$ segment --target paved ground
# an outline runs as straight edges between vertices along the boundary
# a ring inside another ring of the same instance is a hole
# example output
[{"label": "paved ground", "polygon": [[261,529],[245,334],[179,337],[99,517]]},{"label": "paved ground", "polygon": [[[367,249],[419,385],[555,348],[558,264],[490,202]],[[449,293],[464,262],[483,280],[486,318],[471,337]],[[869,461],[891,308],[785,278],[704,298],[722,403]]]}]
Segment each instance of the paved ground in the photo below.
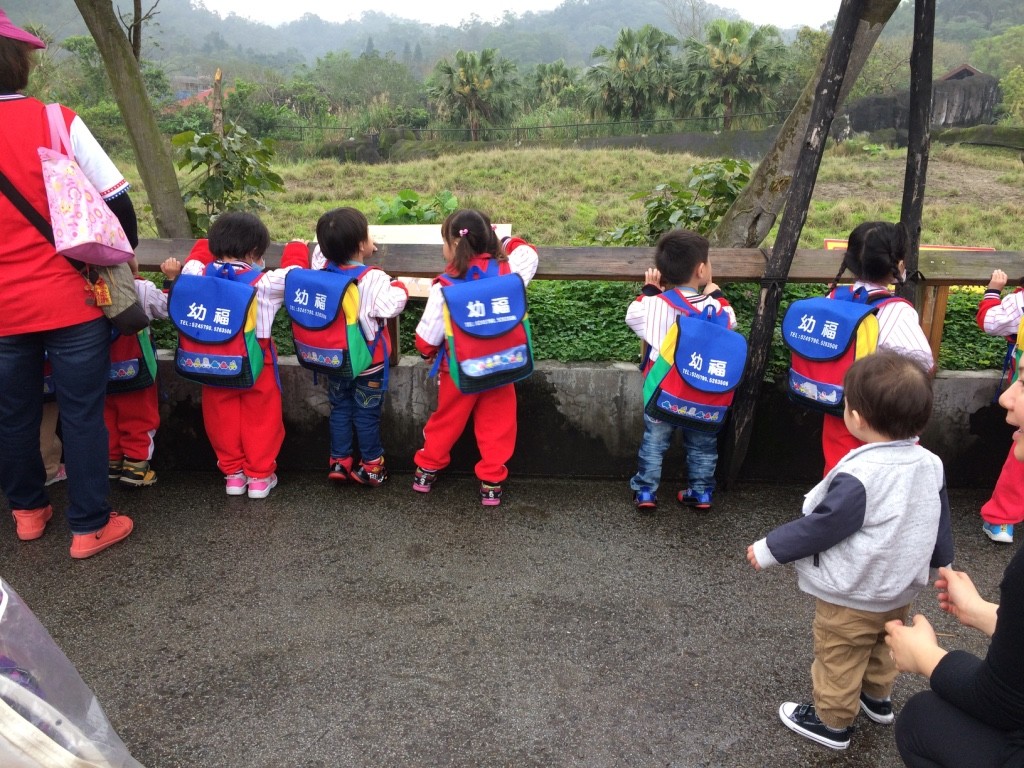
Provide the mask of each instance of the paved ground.
[{"label": "paved ground", "polygon": [[[772,526],[798,513],[803,488],[743,484],[718,495],[714,512],[699,515],[668,502],[652,517],[634,514],[623,482],[514,480],[499,511],[480,508],[471,479],[443,477],[429,497],[412,493],[408,474],[377,490],[330,487],[320,475],[288,476],[267,501],[225,497],[218,475],[165,473],[153,489],[114,491],[114,503],[138,521],[132,539],[93,559],[76,563],[67,556],[68,529],[58,520],[41,541],[19,544],[6,511],[0,520],[0,574],[20,593],[92,687],[113,724],[135,756],[150,768],[177,766],[875,766],[899,764],[890,729],[860,718],[851,750],[835,753],[792,735],[776,719],[778,703],[809,695],[811,600],[799,593],[788,567],[757,574],[744,561],[745,546]],[[984,491],[956,491],[952,497],[959,562],[991,597],[1014,547],[991,544],[981,536],[976,511]],[[980,640],[939,614],[932,593],[918,601],[951,645],[981,650]],[[902,677],[895,693],[897,708],[921,683]]]}]

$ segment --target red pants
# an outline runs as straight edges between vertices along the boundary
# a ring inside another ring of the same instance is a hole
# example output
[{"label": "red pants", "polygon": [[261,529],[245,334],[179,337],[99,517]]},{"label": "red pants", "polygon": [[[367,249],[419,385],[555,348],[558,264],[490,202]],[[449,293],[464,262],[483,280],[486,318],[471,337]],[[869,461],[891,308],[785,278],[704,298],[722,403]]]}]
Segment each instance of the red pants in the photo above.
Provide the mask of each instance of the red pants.
[{"label": "red pants", "polygon": [[991,498],[981,507],[981,515],[984,521],[996,525],[1009,524],[1013,525],[1024,521],[1024,462],[1018,461],[1014,455],[1014,444],[1011,443],[1010,451],[999,476]]},{"label": "red pants", "polygon": [[124,458],[135,460],[151,460],[153,455],[155,434],[159,425],[158,389],[155,383],[143,389],[105,396],[104,418],[108,433],[108,456],[111,461],[119,461]]},{"label": "red pants", "polygon": [[202,406],[205,429],[218,461],[218,467],[226,475],[244,472],[248,477],[261,478],[270,476],[276,469],[276,462],[285,434],[283,421],[281,393],[276,376],[276,352],[269,339],[259,339],[267,362],[252,388],[244,389],[223,388],[203,385]]},{"label": "red pants", "polygon": [[424,446],[415,455],[416,466],[431,470],[442,470],[450,464],[450,451],[464,430],[471,414],[474,420],[474,431],[481,458],[474,468],[478,479],[486,483],[499,484],[508,476],[507,463],[514,451],[517,430],[515,389],[513,383],[476,394],[464,394],[458,391],[447,371],[441,370],[437,410],[429,418],[424,428]]},{"label": "red pants", "polygon": [[843,418],[826,414],[824,418],[822,436],[822,445],[825,462],[823,476],[828,474],[844,456],[852,450],[865,444],[852,435],[847,429]]}]

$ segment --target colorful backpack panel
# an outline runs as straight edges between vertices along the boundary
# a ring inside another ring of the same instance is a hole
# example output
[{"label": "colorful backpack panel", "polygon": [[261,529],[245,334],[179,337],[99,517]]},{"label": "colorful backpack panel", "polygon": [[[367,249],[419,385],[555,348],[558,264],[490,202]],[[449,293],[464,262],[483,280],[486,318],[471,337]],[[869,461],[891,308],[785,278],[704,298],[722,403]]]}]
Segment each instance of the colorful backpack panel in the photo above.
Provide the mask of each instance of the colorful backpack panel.
[{"label": "colorful backpack panel", "polygon": [[681,312],[662,342],[658,357],[647,372],[644,383],[645,413],[652,418],[680,427],[715,433],[721,430],[745,368],[747,353],[747,341],[740,333],[729,329],[729,317],[727,312],[709,307],[703,312],[697,310],[675,291],[669,291],[661,296]]},{"label": "colorful backpack panel", "polygon": [[876,314],[879,304],[895,299],[887,294],[872,299],[864,289],[851,290],[848,286],[835,288],[831,297],[821,296],[793,301],[782,321],[782,337],[792,354],[788,388],[791,399],[813,409],[840,417],[844,414],[843,379],[852,362],[876,352],[879,330]]},{"label": "colorful backpack panel", "polygon": [[360,299],[358,284],[360,278],[371,268],[364,266],[343,268],[330,263],[325,270],[294,269],[287,274],[285,285],[285,307],[292,320],[292,331],[297,359],[302,366],[312,370],[351,379],[359,375],[372,364],[373,352],[361,330],[358,318]]},{"label": "colorful backpack panel", "polygon": [[204,276],[182,275],[173,283],[168,302],[168,313],[179,333],[178,345],[175,356],[175,369],[182,377],[206,385],[230,388],[250,388],[263,370],[264,357],[256,335],[257,304],[254,284],[261,275],[259,270],[236,270],[230,265],[214,264],[208,267]]},{"label": "colorful backpack panel", "polygon": [[149,327],[137,334],[125,336],[113,329],[110,356],[111,361],[107,387],[107,394],[115,394],[139,390],[152,385],[156,381],[157,363]]},{"label": "colorful backpack panel", "polygon": [[470,267],[465,278],[460,279],[445,275],[440,276],[444,301],[444,319],[449,371],[453,381],[461,393],[481,392],[527,378],[533,371],[534,363],[525,284],[521,277],[514,273],[500,274],[499,262],[490,260],[485,271],[474,265]]}]

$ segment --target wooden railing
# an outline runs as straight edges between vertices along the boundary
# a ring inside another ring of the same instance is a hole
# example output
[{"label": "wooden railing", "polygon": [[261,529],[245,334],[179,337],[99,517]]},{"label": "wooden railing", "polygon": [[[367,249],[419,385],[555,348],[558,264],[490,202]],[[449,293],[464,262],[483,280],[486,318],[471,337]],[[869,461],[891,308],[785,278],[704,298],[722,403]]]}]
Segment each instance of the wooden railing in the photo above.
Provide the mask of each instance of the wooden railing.
[{"label": "wooden railing", "polygon": [[[987,285],[994,268],[1003,269],[1014,279],[1024,274],[1024,252],[1002,251],[921,251],[918,268],[925,278],[918,306],[922,326],[937,358],[944,323],[949,286]],[[645,269],[653,264],[653,248],[537,246],[541,256],[536,280],[565,280],[641,281]],[[423,278],[436,276],[444,267],[438,244],[390,244],[378,242],[378,252],[366,263],[379,266],[395,277]],[[769,249],[712,249],[711,258],[714,280],[720,284],[728,282],[758,282],[762,279]],[[833,250],[797,250],[787,282],[797,283],[828,283],[834,278],[841,258],[840,252]],[[195,241],[189,240],[148,239],[141,241],[136,251],[140,267],[146,271],[158,271],[161,261],[172,256],[184,261]],[[279,265],[283,244],[275,243],[266,251],[265,260],[269,269]]]}]

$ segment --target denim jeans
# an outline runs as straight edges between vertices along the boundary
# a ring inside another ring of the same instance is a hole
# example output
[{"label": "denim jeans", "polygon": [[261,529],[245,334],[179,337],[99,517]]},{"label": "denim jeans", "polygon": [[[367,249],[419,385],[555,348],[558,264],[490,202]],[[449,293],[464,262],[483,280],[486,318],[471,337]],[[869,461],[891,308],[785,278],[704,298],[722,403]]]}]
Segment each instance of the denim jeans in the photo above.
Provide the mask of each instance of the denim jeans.
[{"label": "denim jeans", "polygon": [[69,502],[66,514],[72,533],[87,533],[101,529],[109,519],[107,462],[108,437],[104,419],[104,405],[109,366],[110,324],[104,317],[84,323],[47,331],[0,337],[0,485],[12,509],[34,509],[47,506],[50,501],[44,487],[45,471],[40,453],[39,433],[42,416],[43,364],[45,351],[51,364],[62,426]]},{"label": "denim jeans", "polygon": [[361,460],[372,461],[382,456],[384,452],[380,434],[380,425],[385,389],[383,383],[383,370],[353,380],[336,377],[328,377],[328,395],[331,406],[331,412],[329,420],[331,451],[331,458],[345,458],[353,455],[353,432],[356,438]]},{"label": "denim jeans", "polygon": [[630,486],[634,491],[646,488],[653,492],[657,490],[661,481],[663,458],[671,443],[673,433],[677,428],[681,432],[686,454],[687,471],[689,487],[695,492],[713,491],[715,486],[714,476],[718,460],[717,434],[677,427],[654,419],[644,413],[644,433],[638,453],[638,472],[630,479]]}]

